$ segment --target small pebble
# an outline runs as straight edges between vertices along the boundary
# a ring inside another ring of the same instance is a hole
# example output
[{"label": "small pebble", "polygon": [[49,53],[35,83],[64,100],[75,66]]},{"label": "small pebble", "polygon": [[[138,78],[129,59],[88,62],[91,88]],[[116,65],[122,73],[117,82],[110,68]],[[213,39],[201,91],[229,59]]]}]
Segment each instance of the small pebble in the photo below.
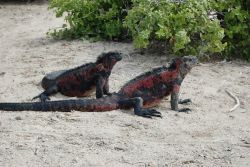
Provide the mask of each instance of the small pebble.
[{"label": "small pebble", "polygon": [[21,120],[23,119],[19,116],[15,117],[16,120]]},{"label": "small pebble", "polygon": [[7,73],[3,72],[0,72],[0,76],[5,75]]}]

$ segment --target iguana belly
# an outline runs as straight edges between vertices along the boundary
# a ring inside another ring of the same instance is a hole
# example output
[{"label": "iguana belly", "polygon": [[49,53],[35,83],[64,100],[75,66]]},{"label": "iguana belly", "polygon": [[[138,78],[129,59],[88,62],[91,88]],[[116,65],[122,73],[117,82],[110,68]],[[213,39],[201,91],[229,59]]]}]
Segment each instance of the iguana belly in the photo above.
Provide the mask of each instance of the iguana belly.
[{"label": "iguana belly", "polygon": [[59,88],[61,93],[62,94],[66,96],[75,97],[83,97],[90,96],[94,91],[95,93],[95,86],[91,87],[88,89],[82,90],[80,84],[79,86],[73,85],[75,86],[68,88],[70,87],[61,87]]}]

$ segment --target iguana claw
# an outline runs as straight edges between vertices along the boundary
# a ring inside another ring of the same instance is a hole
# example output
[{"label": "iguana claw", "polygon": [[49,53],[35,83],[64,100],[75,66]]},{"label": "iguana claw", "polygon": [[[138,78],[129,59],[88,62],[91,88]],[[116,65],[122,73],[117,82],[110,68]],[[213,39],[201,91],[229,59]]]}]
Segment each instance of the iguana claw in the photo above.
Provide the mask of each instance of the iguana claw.
[{"label": "iguana claw", "polygon": [[51,99],[43,93],[39,94],[39,95],[34,97],[32,100],[32,101],[38,98],[39,98],[41,102],[46,102],[46,101]]},{"label": "iguana claw", "polygon": [[140,112],[137,112],[136,115],[141,116],[147,118],[158,117],[162,118],[162,117],[161,113],[153,109],[141,109]]},{"label": "iguana claw", "polygon": [[187,108],[182,108],[184,109],[179,109],[178,112],[185,112],[186,113],[191,112],[191,109]]},{"label": "iguana claw", "polygon": [[178,103],[180,104],[191,103],[192,102],[191,99],[186,99],[182,100],[180,99]]}]

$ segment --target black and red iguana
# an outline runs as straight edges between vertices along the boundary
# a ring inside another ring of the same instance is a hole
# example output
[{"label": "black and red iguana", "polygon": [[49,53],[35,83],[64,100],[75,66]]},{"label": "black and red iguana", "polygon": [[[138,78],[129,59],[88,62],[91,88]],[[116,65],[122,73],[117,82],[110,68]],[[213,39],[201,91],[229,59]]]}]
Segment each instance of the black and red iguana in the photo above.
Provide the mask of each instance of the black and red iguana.
[{"label": "black and red iguana", "polygon": [[95,63],[89,63],[72,69],[56,71],[48,74],[42,79],[42,86],[45,90],[44,92],[33,98],[33,99],[40,98],[41,102],[45,102],[46,100],[50,100],[49,96],[58,92],[64,95],[72,97],[85,97],[89,95],[96,90],[96,98],[100,98],[104,95],[110,95],[109,90],[109,78],[112,69],[115,64],[122,59],[122,53],[116,51],[112,52],[103,53],[99,55]]},{"label": "black and red iguana", "polygon": [[24,111],[28,110],[37,111],[57,111],[68,112],[72,110],[83,111],[93,111],[100,112],[113,110],[120,109],[125,109],[134,108],[134,113],[139,116],[150,118],[153,116],[161,117],[161,113],[155,110],[150,108],[160,103],[163,98],[171,94],[171,109],[177,111],[181,112],[185,112],[189,110],[188,108],[180,109],[178,107],[178,103],[190,101],[189,100],[179,101],[179,90],[182,82],[185,77],[192,67],[196,65],[198,61],[196,57],[188,56],[183,57],[179,58],[174,58],[168,67],[164,66],[157,68],[138,76],[127,83],[117,92],[119,93],[114,93],[110,96],[105,97],[97,99],[71,100],[51,101],[43,103],[42,102],[26,103],[0,103],[0,110],[13,111]]}]

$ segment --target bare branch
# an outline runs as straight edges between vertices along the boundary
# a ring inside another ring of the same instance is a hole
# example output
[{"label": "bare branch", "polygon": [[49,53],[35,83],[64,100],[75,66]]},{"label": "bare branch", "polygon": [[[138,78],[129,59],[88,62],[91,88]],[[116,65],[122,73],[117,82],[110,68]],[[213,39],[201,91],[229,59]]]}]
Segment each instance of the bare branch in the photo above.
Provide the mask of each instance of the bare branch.
[{"label": "bare branch", "polygon": [[232,93],[230,91],[226,90],[225,90],[227,94],[235,100],[236,104],[234,107],[229,110],[230,112],[234,111],[238,106],[239,108],[240,103],[239,99]]}]

